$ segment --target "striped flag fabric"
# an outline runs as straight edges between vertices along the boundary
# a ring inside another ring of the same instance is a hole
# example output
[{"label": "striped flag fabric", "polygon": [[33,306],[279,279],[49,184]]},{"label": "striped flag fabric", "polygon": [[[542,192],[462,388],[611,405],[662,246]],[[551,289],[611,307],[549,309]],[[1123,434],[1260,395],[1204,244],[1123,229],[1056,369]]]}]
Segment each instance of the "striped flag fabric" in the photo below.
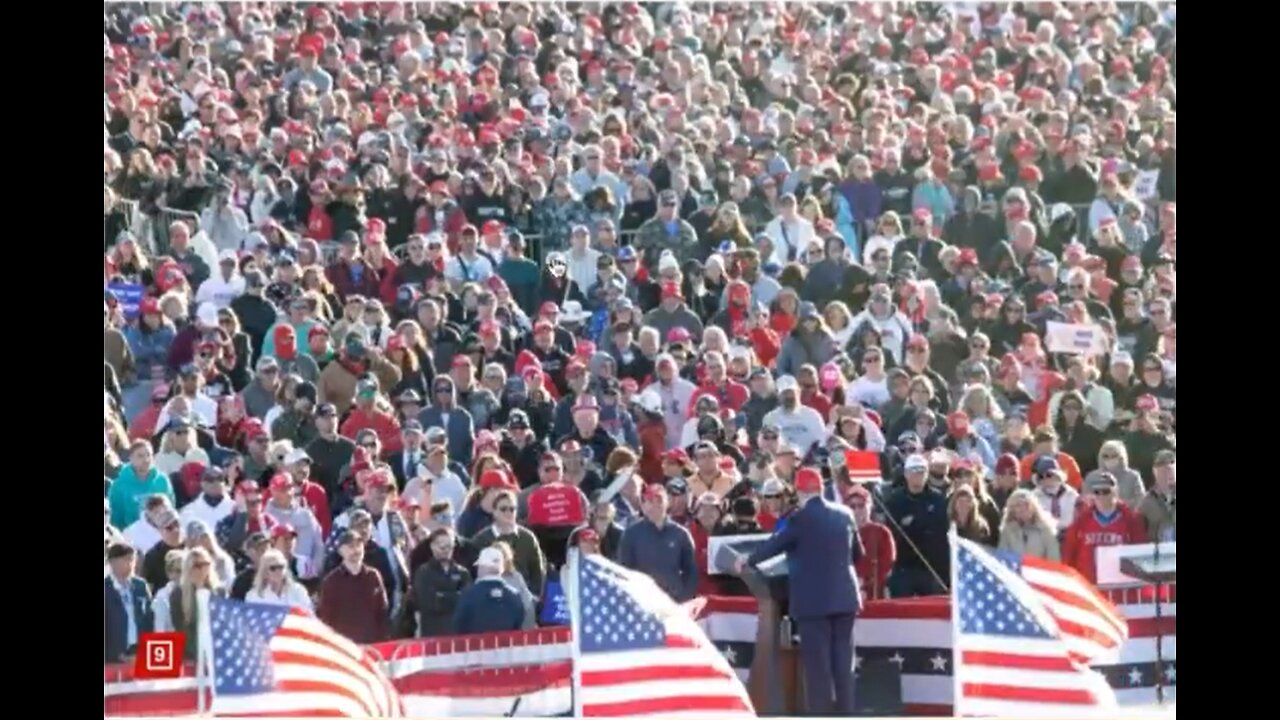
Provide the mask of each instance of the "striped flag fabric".
[{"label": "striped flag fabric", "polygon": [[404,712],[399,693],[366,650],[348,640],[309,613],[299,609],[284,606],[239,602],[216,597],[210,599],[209,619],[212,635],[212,713],[224,716],[402,717]]},{"label": "striped flag fabric", "polygon": [[955,714],[963,716],[1075,716],[1118,706],[1115,696],[1104,677],[1091,669],[1087,663],[1113,654],[1127,638],[1127,628],[1115,608],[1073,569],[1060,564],[1043,562],[1030,566],[1021,556],[1003,551],[992,551],[953,534],[952,627],[955,637]]},{"label": "striped flag fabric", "polygon": [[[519,632],[410,640],[365,646],[384,663],[409,716],[495,717],[509,712],[526,717],[572,714],[572,649],[567,626]],[[953,682],[951,614],[949,597],[869,601],[855,624],[855,650],[857,663],[891,661],[900,669],[905,713],[912,715],[952,715]],[[1176,584],[1168,585],[1158,612],[1151,588],[1115,588],[1103,592],[1127,620],[1129,639],[1120,647],[1118,656],[1092,665],[1107,679],[1122,707],[1150,706],[1156,701],[1155,684],[1157,673],[1163,677],[1166,702],[1176,700]],[[104,715],[118,717],[193,715],[197,710],[194,669],[173,680],[134,679],[132,665],[114,665],[104,668]],[[712,596],[697,622],[740,679],[746,682],[754,657],[757,613],[755,598]],[[1163,663],[1156,663],[1156,644],[1160,644]]]},{"label": "striped flag fabric", "polygon": [[880,454],[874,451],[860,450],[847,450],[845,454],[846,466],[850,480],[854,482],[883,482],[880,463]]},{"label": "striped flag fabric", "polygon": [[624,568],[598,555],[574,555],[571,562],[570,613],[574,641],[575,715],[585,717],[659,716],[676,717],[756,717],[746,690],[726,659],[719,653],[686,609],[675,604],[648,576]]}]

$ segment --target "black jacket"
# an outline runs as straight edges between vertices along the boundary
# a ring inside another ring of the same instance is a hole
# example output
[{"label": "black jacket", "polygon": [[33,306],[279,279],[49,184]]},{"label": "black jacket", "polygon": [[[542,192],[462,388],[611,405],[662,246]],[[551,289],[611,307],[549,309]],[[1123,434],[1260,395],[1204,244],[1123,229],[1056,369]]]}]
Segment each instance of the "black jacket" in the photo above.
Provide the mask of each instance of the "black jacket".
[{"label": "black jacket", "polygon": [[263,297],[245,293],[234,299],[230,306],[238,318],[244,331],[250,338],[254,359],[260,356],[266,333],[276,324],[278,316],[275,307]]},{"label": "black jacket", "polygon": [[431,637],[451,634],[453,627],[453,618],[463,591],[471,585],[471,574],[457,562],[451,562],[446,566],[438,560],[432,559],[415,571],[413,577],[413,602],[417,613],[419,637]]}]

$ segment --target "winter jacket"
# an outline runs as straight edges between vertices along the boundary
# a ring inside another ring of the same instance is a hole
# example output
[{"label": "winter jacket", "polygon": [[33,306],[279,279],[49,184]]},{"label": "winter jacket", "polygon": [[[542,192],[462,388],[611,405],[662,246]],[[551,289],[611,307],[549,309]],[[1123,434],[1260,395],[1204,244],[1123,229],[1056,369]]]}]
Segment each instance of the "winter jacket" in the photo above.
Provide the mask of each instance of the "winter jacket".
[{"label": "winter jacket", "polygon": [[665,344],[668,334],[673,328],[681,327],[687,330],[692,337],[694,342],[700,342],[704,328],[703,322],[687,305],[683,304],[673,311],[668,311],[661,307],[656,308],[645,314],[643,318],[643,325],[655,328],[658,332],[660,340]]},{"label": "winter jacket", "polygon": [[1061,563],[1061,557],[1059,541],[1055,535],[1036,525],[1024,525],[1015,521],[1011,521],[1001,527],[998,548],[1024,555],[1028,555]]},{"label": "winter jacket", "polygon": [[887,524],[893,530],[895,546],[899,549],[895,566],[920,570],[930,566],[942,577],[946,577],[950,567],[948,533],[950,525],[946,510],[946,499],[941,493],[927,486],[918,493],[912,493],[908,487],[904,486],[891,491],[884,501],[885,513],[894,521]]},{"label": "winter jacket", "polygon": [[136,376],[139,380],[151,380],[154,376],[155,368],[166,368],[169,354],[176,337],[176,332],[172,325],[165,324],[154,330],[145,329],[140,325],[136,326],[130,325],[125,328],[124,334],[133,357]]},{"label": "winter jacket", "polygon": [[319,577],[323,569],[326,548],[322,529],[313,512],[295,500],[287,507],[280,507],[273,501],[265,503],[265,512],[278,522],[292,526],[297,535],[297,539],[294,554],[298,561],[299,580]]},{"label": "winter jacket", "polygon": [[417,637],[432,637],[452,634],[453,618],[463,592],[472,582],[471,573],[457,562],[450,561],[446,564],[433,558],[414,572],[413,579],[414,606],[417,612],[418,626]]},{"label": "winter jacket", "polygon": [[776,364],[778,375],[794,375],[803,364],[811,364],[816,368],[821,366],[833,358],[839,351],[834,340],[829,333],[821,332],[807,333],[797,327],[783,343]]},{"label": "winter jacket", "polygon": [[389,606],[388,595],[378,571],[368,565],[362,565],[357,573],[350,572],[345,565],[339,565],[327,574],[321,584],[316,616],[326,624],[352,641],[364,644],[382,641],[388,637]]},{"label": "winter jacket", "polygon": [[623,532],[618,553],[618,561],[621,565],[647,574],[669,595],[678,602],[690,601],[695,595],[699,575],[692,537],[687,529],[673,522],[664,522],[661,528],[646,519],[635,523]]},{"label": "winter jacket", "polygon": [[1156,488],[1152,488],[1142,499],[1138,506],[1138,512],[1144,524],[1148,538],[1155,542],[1164,542],[1176,539],[1176,501],[1160,492]]},{"label": "winter jacket", "polygon": [[[320,402],[329,402],[335,405],[340,416],[345,414],[353,404],[358,377],[342,360],[336,360],[329,363],[321,373],[317,389]],[[366,365],[365,372],[373,372],[377,377],[381,388],[393,388],[402,378],[401,370],[380,355],[371,359]]]},{"label": "winter jacket", "polygon": [[536,536],[527,527],[516,525],[512,532],[501,533],[495,524],[481,530],[472,540],[479,552],[498,541],[506,543],[512,549],[514,557],[514,567],[525,580],[531,592],[540,597],[546,575],[546,560]]},{"label": "winter jacket", "polygon": [[688,260],[696,257],[698,246],[697,234],[693,227],[685,220],[678,218],[674,221],[675,234],[669,231],[666,223],[660,217],[653,217],[640,226],[632,245],[642,253],[643,265],[648,268],[656,267],[661,251],[670,250],[681,266]]}]

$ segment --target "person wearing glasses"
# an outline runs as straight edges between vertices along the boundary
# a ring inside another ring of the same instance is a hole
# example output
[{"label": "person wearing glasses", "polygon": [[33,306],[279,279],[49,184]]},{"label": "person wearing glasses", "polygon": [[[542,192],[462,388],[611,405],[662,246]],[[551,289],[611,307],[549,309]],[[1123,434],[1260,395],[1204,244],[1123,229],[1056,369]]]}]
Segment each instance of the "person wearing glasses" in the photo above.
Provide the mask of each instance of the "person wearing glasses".
[{"label": "person wearing glasses", "polygon": [[[503,489],[495,496],[493,524],[481,531],[473,538],[473,544],[482,551],[498,542],[504,542],[512,549],[514,569],[523,577],[532,594],[540,598],[546,571],[546,559],[535,535],[527,528],[517,524],[518,498],[511,489]],[[486,471],[485,476],[496,471]],[[482,476],[481,486],[486,485]]]},{"label": "person wearing glasses", "polygon": [[193,661],[198,657],[199,633],[199,610],[196,598],[198,589],[207,589],[218,595],[223,594],[223,584],[214,567],[212,558],[208,551],[201,547],[196,547],[187,551],[182,568],[182,573],[178,587],[170,594],[170,617],[174,630],[185,633],[186,637],[185,659]]},{"label": "person wearing glasses", "polygon": [[181,521],[177,513],[170,508],[166,507],[156,514],[155,525],[160,531],[160,540],[146,552],[141,563],[141,576],[148,584],[153,594],[166,584],[167,578],[165,567],[165,558],[170,551],[183,549],[184,545]]},{"label": "person wearing glasses", "polygon": [[1092,501],[1085,503],[1076,513],[1063,538],[1061,555],[1064,563],[1077,569],[1084,577],[1092,582],[1097,582],[1096,551],[1098,547],[1144,543],[1148,540],[1146,527],[1140,515],[1126,503],[1119,499],[1116,478],[1111,474],[1104,471],[1093,477],[1086,489]]},{"label": "person wearing glasses", "polygon": [[311,598],[302,584],[296,581],[290,571],[284,553],[276,549],[269,549],[264,552],[259,562],[253,585],[244,598],[246,602],[289,606],[311,612],[313,608]]}]

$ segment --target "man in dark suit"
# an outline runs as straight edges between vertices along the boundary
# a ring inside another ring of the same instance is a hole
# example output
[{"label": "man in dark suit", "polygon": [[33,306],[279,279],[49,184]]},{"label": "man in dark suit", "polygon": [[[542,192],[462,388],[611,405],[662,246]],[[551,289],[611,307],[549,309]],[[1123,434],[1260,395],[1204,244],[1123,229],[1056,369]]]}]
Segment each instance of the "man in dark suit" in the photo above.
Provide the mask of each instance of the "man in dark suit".
[{"label": "man in dark suit", "polygon": [[805,679],[807,712],[811,715],[852,715],[855,709],[853,691],[853,624],[861,605],[859,585],[853,565],[862,556],[862,547],[851,510],[822,498],[823,483],[819,470],[807,466],[796,473],[795,486],[799,499],[799,509],[790,515],[785,525],[747,557],[738,559],[737,569],[740,574],[745,566],[754,566],[786,551],[790,584],[789,615],[798,622]]},{"label": "man in dark suit", "polygon": [[387,455],[387,463],[390,467],[394,476],[399,490],[403,491],[406,483],[418,476],[418,469],[425,459],[425,453],[423,445],[425,438],[423,427],[417,418],[406,419],[401,429],[403,442],[403,449]]},{"label": "man in dark suit", "polygon": [[152,598],[147,583],[133,574],[136,557],[134,547],[124,543],[112,543],[106,553],[111,572],[104,580],[105,631],[104,661],[110,663],[123,661],[124,657],[135,653],[139,635],[153,630]]},{"label": "man in dark suit", "polygon": [[456,387],[452,377],[448,375],[438,375],[432,383],[433,403],[419,414],[419,421],[424,428],[443,427],[447,434],[449,458],[465,465],[471,462],[475,429],[471,414],[464,408],[458,406]]}]

